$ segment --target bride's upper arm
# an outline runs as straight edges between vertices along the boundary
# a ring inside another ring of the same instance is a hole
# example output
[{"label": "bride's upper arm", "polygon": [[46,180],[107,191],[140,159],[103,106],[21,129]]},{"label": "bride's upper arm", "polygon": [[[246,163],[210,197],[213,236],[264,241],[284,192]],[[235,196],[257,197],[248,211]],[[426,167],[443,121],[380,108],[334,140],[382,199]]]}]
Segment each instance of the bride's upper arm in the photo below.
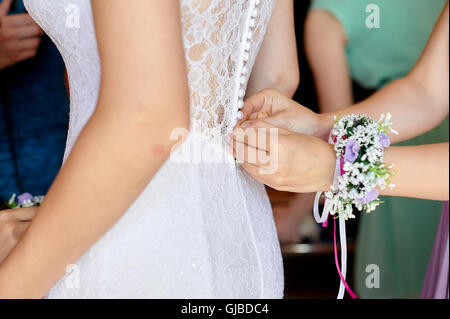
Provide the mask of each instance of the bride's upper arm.
[{"label": "bride's upper arm", "polygon": [[184,52],[182,42],[182,34],[178,0],[153,1],[143,0],[124,1],[120,0],[92,0],[92,6],[102,71],[101,87],[99,100],[106,98],[107,104],[125,105],[129,108],[135,106],[141,109],[149,108],[153,109],[162,108],[166,114],[172,112],[184,115],[188,114],[188,91]]},{"label": "bride's upper arm", "polygon": [[274,88],[286,95],[291,96],[294,94],[298,87],[300,76],[298,61],[294,16],[294,7],[293,0],[278,0],[275,5],[261,49],[257,58],[255,64],[250,81],[248,91],[249,95],[266,88]]}]

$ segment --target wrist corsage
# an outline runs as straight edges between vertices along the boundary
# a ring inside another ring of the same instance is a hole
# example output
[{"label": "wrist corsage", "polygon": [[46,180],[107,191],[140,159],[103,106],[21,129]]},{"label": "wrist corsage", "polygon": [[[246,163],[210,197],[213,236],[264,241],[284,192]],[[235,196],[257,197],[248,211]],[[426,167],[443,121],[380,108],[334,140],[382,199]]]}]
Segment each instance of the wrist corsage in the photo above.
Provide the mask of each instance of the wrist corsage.
[{"label": "wrist corsage", "polygon": [[6,209],[12,209],[30,207],[36,206],[40,206],[44,199],[44,196],[34,196],[28,193],[24,193],[16,197],[16,194],[13,194],[8,201],[4,205]]},{"label": "wrist corsage", "polygon": [[393,175],[392,166],[387,166],[384,162],[384,150],[390,146],[390,141],[387,132],[398,133],[392,129],[391,116],[388,112],[387,116],[382,115],[378,122],[363,115],[348,115],[336,120],[331,135],[339,163],[340,173],[330,191],[325,194],[327,208],[332,215],[337,214],[339,218],[349,219],[354,218],[353,209],[370,213],[380,204],[378,188],[383,189],[387,187],[392,188],[396,185],[390,184],[390,179]]},{"label": "wrist corsage", "polygon": [[[336,267],[341,280],[338,294],[338,298],[343,299],[346,290],[352,298],[357,298],[356,294],[352,291],[346,281],[347,261],[347,250],[345,221],[355,217],[353,213],[354,209],[361,211],[372,212],[380,204],[378,188],[395,187],[389,181],[393,175],[392,166],[387,166],[384,162],[384,150],[390,146],[390,141],[387,132],[398,133],[392,129],[391,116],[388,112],[386,116],[382,115],[378,122],[364,115],[348,115],[336,120],[330,134],[330,143],[334,145],[337,157],[333,184],[330,191],[324,193],[325,200],[322,215],[319,214],[319,204],[322,192],[316,194],[313,211],[315,219],[318,223],[322,223],[323,227],[327,227],[329,215],[335,215],[334,222],[334,251]],[[341,248],[341,266],[338,261],[336,230],[336,218],[339,222],[339,233]]]}]

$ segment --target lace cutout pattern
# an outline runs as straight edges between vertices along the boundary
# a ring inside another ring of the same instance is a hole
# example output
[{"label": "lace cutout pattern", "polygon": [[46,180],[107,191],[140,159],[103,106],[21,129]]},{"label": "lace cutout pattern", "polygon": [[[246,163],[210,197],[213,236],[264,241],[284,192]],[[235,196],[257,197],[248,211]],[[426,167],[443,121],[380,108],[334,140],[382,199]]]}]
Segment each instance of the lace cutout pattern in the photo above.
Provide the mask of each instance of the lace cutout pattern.
[{"label": "lace cutout pattern", "polygon": [[181,4],[184,44],[188,68],[189,83],[191,88],[191,116],[193,123],[193,128],[209,135],[226,135],[234,127],[240,106],[253,64],[262,42],[273,6],[273,1],[247,0],[240,1],[232,0],[183,0]]}]

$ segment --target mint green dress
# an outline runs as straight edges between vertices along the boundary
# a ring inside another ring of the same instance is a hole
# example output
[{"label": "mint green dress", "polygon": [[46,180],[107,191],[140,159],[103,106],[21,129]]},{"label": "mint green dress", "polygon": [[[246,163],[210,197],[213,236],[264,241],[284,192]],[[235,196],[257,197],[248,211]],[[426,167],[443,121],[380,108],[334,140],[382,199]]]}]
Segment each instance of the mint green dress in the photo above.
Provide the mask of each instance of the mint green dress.
[{"label": "mint green dress", "polygon": [[[360,216],[355,262],[355,289],[360,298],[419,298],[442,209],[442,202],[396,197],[384,197],[385,202],[372,214],[364,214]],[[445,3],[445,0],[317,0],[312,3],[311,10],[323,9],[338,19],[345,30],[348,40],[346,50],[351,77],[362,87],[370,89],[379,89],[388,83],[407,74],[416,62],[424,48],[435,23]],[[441,125],[426,134],[398,145],[415,145],[445,142],[449,139],[448,117]],[[380,272],[379,288],[368,288],[365,283],[367,278],[366,267],[372,264],[378,265]],[[372,19],[376,13],[370,4],[377,4],[379,11],[379,29]]]}]

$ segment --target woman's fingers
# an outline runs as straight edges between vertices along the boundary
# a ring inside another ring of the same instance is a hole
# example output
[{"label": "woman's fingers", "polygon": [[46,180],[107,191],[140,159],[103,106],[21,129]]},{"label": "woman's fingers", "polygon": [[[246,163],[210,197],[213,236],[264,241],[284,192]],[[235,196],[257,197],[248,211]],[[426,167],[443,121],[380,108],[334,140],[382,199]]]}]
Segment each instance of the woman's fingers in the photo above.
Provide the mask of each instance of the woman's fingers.
[{"label": "woman's fingers", "polygon": [[[267,89],[258,93],[251,97],[246,101],[242,110],[243,114],[243,119],[238,122],[238,125],[243,125],[263,120],[273,126],[285,129],[291,131],[296,131],[300,121],[308,119],[314,113],[291,99],[272,89]],[[302,117],[305,113],[310,116]]]},{"label": "woman's fingers", "polygon": [[38,207],[30,207],[26,208],[23,208],[8,210],[1,212],[0,211],[0,215],[2,214],[6,214],[7,218],[10,220],[18,220],[24,222],[31,221],[35,216],[38,209]]},{"label": "woman's fingers", "polygon": [[7,15],[10,9],[12,2],[12,0],[5,0],[0,3],[0,17],[5,16]]},{"label": "woman's fingers", "polygon": [[37,50],[37,49],[39,46],[41,41],[40,37],[33,37],[35,38],[31,38],[20,40],[18,44],[20,50],[23,51]]},{"label": "woman's fingers", "polygon": [[20,27],[25,26],[36,25],[36,23],[30,15],[26,13],[22,13],[24,14],[16,14],[7,16],[2,19],[2,23],[11,27]]},{"label": "woman's fingers", "polygon": [[233,132],[233,141],[248,145],[257,149],[265,151],[270,152],[271,147],[278,143],[278,137],[281,135],[287,135],[290,133],[283,129],[273,126],[265,121],[263,120],[256,120],[243,123],[242,125],[235,128]]},{"label": "woman's fingers", "polygon": [[274,106],[274,102],[276,98],[280,95],[276,90],[272,89],[266,89],[256,94],[249,98],[245,101],[244,106],[241,110],[244,116],[243,119],[238,122],[239,124],[244,122],[247,120],[253,120],[270,116],[273,114]]},{"label": "woman's fingers", "polygon": [[[286,133],[281,129],[275,134],[265,131],[266,136],[263,144],[259,136],[255,135],[251,138],[240,139],[238,134],[234,148],[235,155],[240,161],[243,168],[257,180],[277,190],[296,192],[311,192],[327,190],[332,183],[336,159],[335,152],[333,146],[322,140],[316,137],[301,134],[291,133]],[[242,147],[240,154],[236,147]],[[267,145],[266,141],[271,141]]]},{"label": "woman's fingers", "polygon": [[21,222],[17,224],[14,230],[14,235],[17,240],[19,240],[27,230],[29,227],[31,223],[32,222]]},{"label": "woman's fingers", "polygon": [[245,171],[251,175],[256,179],[261,182],[263,182],[260,172],[260,166],[245,162],[240,165],[244,168]]},{"label": "woman's fingers", "polygon": [[29,50],[21,51],[18,56],[18,61],[23,61],[31,58],[35,56],[37,52],[37,50],[33,49],[35,50]]},{"label": "woman's fingers", "polygon": [[275,127],[282,128],[288,131],[315,136],[326,139],[331,128],[328,117],[323,118],[314,112],[302,105],[285,96],[273,89],[267,89],[258,93],[251,97],[246,101],[242,110],[243,114],[243,118],[238,123],[239,126],[252,125],[256,122],[263,120],[267,123]]},{"label": "woman's fingers", "polygon": [[43,34],[43,30],[37,25],[26,25],[28,26],[18,27],[16,30],[17,38],[20,39],[25,39],[29,38],[38,37],[42,35]]},{"label": "woman's fingers", "polygon": [[290,133],[284,130],[273,127],[263,121],[259,121],[251,127],[246,129],[239,128],[235,130],[231,144],[234,156],[241,165],[252,175],[260,181],[271,186],[271,179],[269,176],[277,173],[281,158],[286,155],[279,152],[284,152],[280,143],[289,137]]},{"label": "woman's fingers", "polygon": [[235,141],[233,148],[233,154],[236,160],[239,164],[248,163],[260,167],[268,164],[268,160],[269,156],[265,150],[261,150],[240,142]]},{"label": "woman's fingers", "polygon": [[291,99],[285,96],[274,89],[266,89],[261,91],[250,97],[245,101],[244,106],[241,110],[243,113],[243,118],[238,122],[239,124],[249,120],[263,119],[265,118],[272,117],[281,112],[289,109],[298,108],[299,104],[295,102]]},{"label": "woman's fingers", "polygon": [[261,151],[270,152],[270,135],[269,131],[265,128],[257,128],[254,127],[245,129],[238,128],[233,131],[233,149],[240,144],[246,145]]},{"label": "woman's fingers", "polygon": [[280,186],[279,188],[276,183],[277,179],[277,173],[272,171],[273,172],[268,172],[266,168],[268,167],[266,166],[260,166],[247,163],[240,164],[246,172],[250,174],[253,178],[262,183],[266,185],[275,189],[282,190]]}]

